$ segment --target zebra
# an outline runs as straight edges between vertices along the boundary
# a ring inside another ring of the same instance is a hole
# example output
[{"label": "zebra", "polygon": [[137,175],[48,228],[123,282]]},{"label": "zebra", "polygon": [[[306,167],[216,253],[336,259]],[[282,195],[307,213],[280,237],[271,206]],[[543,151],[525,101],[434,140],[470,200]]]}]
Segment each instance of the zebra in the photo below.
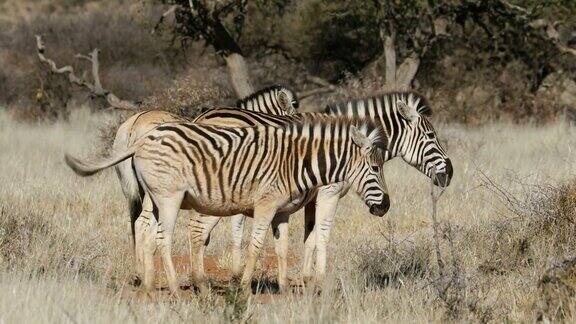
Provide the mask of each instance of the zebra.
[{"label": "zebra", "polygon": [[[121,124],[116,133],[112,148],[112,152],[122,152],[149,131],[162,124],[173,122],[187,122],[195,119],[173,114],[167,111],[149,110],[134,115]],[[236,108],[255,111],[277,115],[286,115],[294,113],[299,106],[296,94],[288,88],[280,85],[274,85],[262,89],[236,102]],[[124,194],[128,201],[130,213],[132,241],[136,257],[137,269],[142,268],[142,257],[141,252],[137,245],[143,234],[136,232],[136,221],[141,212],[142,206],[141,192],[132,168],[132,162],[130,158],[118,164],[115,168]],[[200,114],[206,117],[197,116],[194,122],[201,123],[235,127],[252,126],[257,125],[257,120],[247,124],[239,118],[229,119],[215,118],[206,113],[210,109],[206,109]],[[240,272],[241,245],[241,236],[239,244],[232,245],[233,267],[236,273]],[[232,220],[232,237],[236,237],[243,232],[244,217],[240,215]],[[236,238],[233,242],[239,242]]]},{"label": "zebra", "polygon": [[276,115],[287,115],[294,114],[299,107],[299,102],[295,93],[283,86],[274,85],[269,87],[264,88],[238,101],[236,107],[245,110],[254,111]]},{"label": "zebra", "polygon": [[[362,99],[357,99],[329,106],[324,110],[323,115],[353,117],[377,123],[385,130],[389,138],[388,149],[385,154],[384,161],[400,156],[408,163],[432,179],[437,186],[449,186],[453,173],[452,163],[437,138],[436,133],[429,119],[432,113],[431,107],[426,98],[413,91],[406,92],[390,92]],[[306,281],[313,279],[318,283],[322,282],[326,266],[326,246],[339,199],[349,190],[345,184],[333,184],[308,192],[310,202],[305,205],[305,247],[302,273]],[[204,118],[220,119],[220,122],[231,122],[235,119],[248,123],[257,122],[280,126],[283,122],[292,122],[301,118],[301,114],[285,116],[272,116],[248,112],[239,112],[229,109],[219,109],[206,112]],[[197,264],[202,261],[203,249],[201,242],[205,242],[219,218],[215,218],[196,225],[194,237],[201,238],[194,249],[191,243],[191,255],[196,254]],[[242,237],[242,217],[232,219],[232,228],[241,228],[232,235],[233,246],[240,246]],[[203,268],[192,268],[195,281],[202,283],[204,279]],[[316,271],[313,278],[312,273],[313,262],[312,258],[316,249]],[[279,245],[286,245],[280,242],[289,238],[281,236]],[[315,224],[319,224],[317,232]],[[279,263],[279,267],[287,266]]]},{"label": "zebra", "polygon": [[[287,215],[303,204],[309,190],[331,184],[346,182],[361,196],[372,214],[382,217],[388,208],[382,183],[380,168],[387,146],[386,136],[378,123],[340,117],[308,118],[300,122],[288,123],[283,127],[265,126],[241,128],[232,128],[190,123],[172,123],[160,125],[122,152],[117,152],[111,157],[90,162],[82,161],[67,154],[64,161],[79,175],[88,176],[131,157],[140,186],[144,191],[142,218],[149,222],[150,233],[158,233],[155,243],[152,239],[155,235],[149,235],[144,245],[144,288],[148,291],[153,288],[154,278],[153,255],[157,245],[160,249],[171,293],[177,294],[178,284],[171,254],[173,231],[179,209],[193,209],[199,212],[222,217],[240,214],[252,216],[254,220],[246,265],[240,284],[245,288],[250,284],[257,259],[268,229],[277,213]],[[287,248],[282,247],[279,258],[286,260]],[[287,235],[287,221],[283,221],[282,231]]]}]

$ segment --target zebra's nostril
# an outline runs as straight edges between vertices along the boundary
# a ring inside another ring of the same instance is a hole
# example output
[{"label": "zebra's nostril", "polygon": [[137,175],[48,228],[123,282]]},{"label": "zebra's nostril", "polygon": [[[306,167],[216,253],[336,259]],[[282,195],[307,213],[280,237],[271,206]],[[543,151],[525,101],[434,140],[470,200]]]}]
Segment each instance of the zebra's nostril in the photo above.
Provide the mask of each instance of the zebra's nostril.
[{"label": "zebra's nostril", "polygon": [[388,195],[385,195],[383,202],[380,204],[375,204],[370,207],[370,213],[374,215],[382,217],[383,216],[384,216],[389,209],[390,206],[389,201]]},{"label": "zebra's nostril", "polygon": [[433,183],[437,186],[447,187],[450,183],[453,175],[453,168],[450,159],[446,159],[446,166],[444,171],[440,173],[436,173],[436,174],[432,176],[433,180]]}]

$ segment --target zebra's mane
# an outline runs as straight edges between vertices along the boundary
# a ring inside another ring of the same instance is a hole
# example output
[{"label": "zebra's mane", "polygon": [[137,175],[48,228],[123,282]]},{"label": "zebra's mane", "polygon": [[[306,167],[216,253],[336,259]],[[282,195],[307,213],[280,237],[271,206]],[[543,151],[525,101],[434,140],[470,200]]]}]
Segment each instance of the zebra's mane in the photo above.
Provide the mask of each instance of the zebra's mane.
[{"label": "zebra's mane", "polygon": [[237,100],[236,105],[236,107],[240,107],[248,102],[260,96],[265,93],[270,93],[274,91],[286,90],[292,92],[291,90],[283,86],[279,85],[272,85],[274,86],[269,86],[261,89],[253,93],[248,96],[241,99]]},{"label": "zebra's mane", "polygon": [[425,96],[420,93],[416,91],[406,91],[404,92],[391,92],[383,94],[384,96],[390,94],[395,94],[405,100],[407,104],[416,103],[416,109],[419,114],[429,117],[432,116],[432,109],[430,104],[428,100]]},{"label": "zebra's mane", "polygon": [[292,129],[296,128],[298,132],[302,132],[306,129],[318,127],[325,128],[339,126],[348,129],[352,126],[354,126],[364,135],[370,139],[373,145],[384,150],[388,148],[388,141],[386,133],[381,124],[370,119],[342,116],[318,115],[316,114],[311,116],[304,116],[300,119],[284,125],[285,129]]},{"label": "zebra's mane", "polygon": [[372,99],[389,98],[394,98],[403,100],[407,105],[411,105],[416,104],[416,108],[417,112],[424,116],[432,116],[432,109],[427,98],[423,95],[416,91],[391,91],[389,92],[384,92],[368,97],[360,98],[336,103],[328,105],[325,110],[327,112],[331,110],[336,109],[339,107],[346,107],[347,103],[352,103],[352,109],[356,110],[358,106],[357,103],[362,101],[365,102]]}]

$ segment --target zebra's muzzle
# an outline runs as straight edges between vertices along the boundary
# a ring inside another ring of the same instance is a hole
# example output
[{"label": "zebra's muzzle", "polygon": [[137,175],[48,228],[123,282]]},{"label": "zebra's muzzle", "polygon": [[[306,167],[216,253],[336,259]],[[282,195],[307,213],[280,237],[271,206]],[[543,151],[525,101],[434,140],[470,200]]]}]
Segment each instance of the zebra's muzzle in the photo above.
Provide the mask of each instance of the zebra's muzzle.
[{"label": "zebra's muzzle", "polygon": [[446,168],[444,173],[437,173],[434,177],[434,182],[433,180],[434,185],[442,187],[446,187],[450,184],[453,173],[453,169],[451,161],[448,159],[446,159]]},{"label": "zebra's muzzle", "polygon": [[375,204],[371,206],[370,207],[370,213],[373,215],[381,217],[385,215],[389,209],[390,208],[390,204],[389,195],[385,194],[383,198],[383,200],[381,204]]}]

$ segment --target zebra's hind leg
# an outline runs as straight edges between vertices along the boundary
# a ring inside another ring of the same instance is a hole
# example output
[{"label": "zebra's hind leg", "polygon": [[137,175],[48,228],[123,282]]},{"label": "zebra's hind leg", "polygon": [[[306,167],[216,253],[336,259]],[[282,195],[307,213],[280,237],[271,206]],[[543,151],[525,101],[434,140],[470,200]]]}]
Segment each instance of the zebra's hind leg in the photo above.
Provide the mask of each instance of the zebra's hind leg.
[{"label": "zebra's hind leg", "polygon": [[314,230],[315,226],[316,204],[316,199],[314,199],[305,206],[304,237],[304,241],[305,247],[303,261],[302,272],[302,276],[305,283],[312,280],[313,262],[313,258],[316,245],[316,235]]},{"label": "zebra's hind leg", "polygon": [[141,256],[143,267],[143,283],[144,289],[147,293],[151,293],[154,289],[155,272],[154,265],[154,255],[156,248],[157,220],[156,215],[153,214],[154,208],[152,201],[149,195],[145,193],[143,200],[143,206],[141,214],[136,224],[138,229],[139,229],[136,242],[137,254]]},{"label": "zebra's hind leg", "polygon": [[153,197],[155,205],[157,206],[159,218],[158,221],[158,227],[157,244],[160,249],[170,291],[173,296],[177,296],[179,287],[176,271],[173,262],[171,253],[174,229],[178,213],[185,193],[178,193],[170,197]]},{"label": "zebra's hind leg", "polygon": [[274,236],[275,244],[275,251],[277,255],[278,261],[278,284],[281,293],[287,291],[288,285],[288,280],[287,276],[288,266],[287,258],[288,250],[288,228],[289,214],[281,213],[276,215],[272,221],[272,227]]},{"label": "zebra's hind leg", "polygon": [[[149,210],[142,209],[141,213],[134,223],[134,246],[136,263],[136,272],[139,279],[142,280],[144,277],[145,261],[145,249],[146,251],[145,243],[147,238],[146,235],[149,235],[150,231],[151,221],[157,222],[153,213],[151,203]],[[152,235],[152,240],[154,240],[156,230],[155,229]]]},{"label": "zebra's hind leg", "polygon": [[239,279],[241,275],[242,265],[242,252],[241,247],[245,221],[245,216],[241,214],[231,216],[231,227],[232,241],[231,248],[232,266],[231,270],[233,280]]},{"label": "zebra's hind leg", "polygon": [[191,278],[193,283],[200,289],[201,293],[205,294],[209,292],[205,274],[204,263],[204,252],[212,230],[221,218],[212,216],[201,215],[196,212],[191,212],[188,234],[190,253]]},{"label": "zebra's hind leg", "polygon": [[250,243],[248,249],[246,265],[242,278],[241,283],[246,292],[250,292],[250,288],[251,282],[255,268],[257,259],[259,255],[265,239],[267,231],[273,218],[274,218],[277,209],[275,206],[271,207],[265,203],[259,203],[254,211],[254,218]]}]

